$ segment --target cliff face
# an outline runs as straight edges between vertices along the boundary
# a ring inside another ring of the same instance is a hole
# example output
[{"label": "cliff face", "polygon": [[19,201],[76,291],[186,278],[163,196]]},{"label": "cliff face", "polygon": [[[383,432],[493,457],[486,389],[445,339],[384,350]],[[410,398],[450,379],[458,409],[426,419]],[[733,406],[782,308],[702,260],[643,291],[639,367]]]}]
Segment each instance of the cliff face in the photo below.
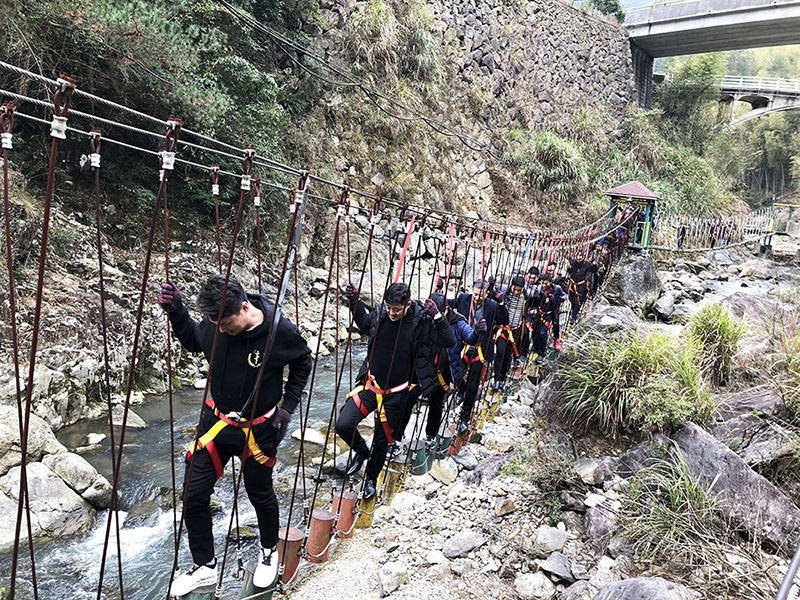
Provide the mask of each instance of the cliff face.
[{"label": "cliff face", "polygon": [[[504,216],[518,222],[546,217],[533,205],[547,207],[552,198],[530,185],[508,159],[509,140],[517,133],[527,136],[547,129],[573,139],[577,120],[597,117],[601,120],[592,133],[603,137],[621,129],[627,107],[636,100],[627,32],[617,25],[597,19],[557,0],[508,1],[438,0],[429,3],[380,0],[360,3],[336,0],[321,9],[323,27],[314,44],[335,64],[344,64],[374,87],[470,137],[490,151],[476,151],[452,137],[441,136],[420,122],[392,118],[367,101],[356,91],[332,87],[319,108],[305,116],[309,128],[321,127],[332,136],[332,143],[321,142],[308,150],[335,175],[402,200],[483,217]],[[385,102],[383,106],[402,115],[409,115]]]},{"label": "cliff face", "polygon": [[611,114],[621,120],[626,104],[634,100],[633,74],[627,33],[620,27],[597,19],[555,0],[534,0],[527,2],[505,2],[501,0],[459,2],[451,0],[432,4],[436,15],[435,26],[457,68],[459,79],[468,85],[482,79],[490,84],[498,102],[481,111],[479,116],[488,127],[524,127],[533,130],[561,125],[588,105],[599,104],[606,106]]}]

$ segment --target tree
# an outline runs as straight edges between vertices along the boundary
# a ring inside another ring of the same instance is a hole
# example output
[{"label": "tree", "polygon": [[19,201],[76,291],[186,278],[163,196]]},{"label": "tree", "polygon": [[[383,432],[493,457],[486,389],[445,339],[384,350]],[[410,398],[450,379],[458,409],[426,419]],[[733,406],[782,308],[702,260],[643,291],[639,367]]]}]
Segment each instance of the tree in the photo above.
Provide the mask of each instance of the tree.
[{"label": "tree", "polygon": [[613,15],[621,23],[624,21],[625,13],[619,1],[620,0],[591,0],[591,4],[593,8],[602,14],[607,15]]}]

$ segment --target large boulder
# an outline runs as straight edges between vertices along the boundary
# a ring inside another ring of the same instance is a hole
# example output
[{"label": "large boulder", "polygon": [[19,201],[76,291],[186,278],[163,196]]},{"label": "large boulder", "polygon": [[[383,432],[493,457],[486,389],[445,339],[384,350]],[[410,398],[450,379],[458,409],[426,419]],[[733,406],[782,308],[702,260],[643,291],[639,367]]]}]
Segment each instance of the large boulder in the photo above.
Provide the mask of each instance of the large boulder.
[{"label": "large boulder", "polygon": [[671,436],[680,449],[690,470],[707,487],[713,486],[713,491],[721,497],[720,508],[727,517],[773,548],[786,550],[797,547],[800,542],[800,509],[773,484],[750,468],[747,463],[729,448],[703,429],[693,423],[686,423]]},{"label": "large boulder", "polygon": [[51,454],[44,457],[42,462],[94,507],[101,509],[108,508],[111,503],[112,488],[108,480],[97,472],[95,468],[82,457],[74,453],[67,452],[59,454]]},{"label": "large boulder", "polygon": [[[4,475],[11,468],[21,463],[19,420],[17,408],[12,406],[0,406],[0,475]],[[51,429],[46,422],[35,414],[31,413],[30,418],[27,453],[29,461],[38,461],[46,454],[67,452],[67,450],[56,438]]]},{"label": "large boulder", "polygon": [[605,337],[614,334],[620,334],[632,331],[641,325],[641,321],[630,307],[609,304],[606,300],[602,300],[590,308],[590,310],[583,312],[576,328],[578,334],[598,334]]},{"label": "large boulder", "polygon": [[661,283],[659,279],[655,263],[649,255],[639,252],[630,252],[625,254],[621,261],[616,265],[610,277],[604,285],[604,295],[611,304],[627,306],[639,314],[647,306],[657,299],[661,290]]},{"label": "large boulder", "polygon": [[714,437],[734,451],[751,467],[756,467],[768,464],[785,457],[793,456],[796,446],[795,435],[779,424],[756,414],[748,413],[712,425],[710,430]]},{"label": "large boulder", "polygon": [[[44,464],[38,462],[27,465],[27,479],[30,503],[32,529],[34,536],[43,535],[49,537],[65,537],[83,532],[93,524],[95,512],[90,505]],[[18,497],[21,467],[16,466],[0,479],[0,490],[16,505]],[[12,538],[0,537],[0,548],[13,544],[13,530]],[[26,527],[23,523],[22,532],[26,532]]]},{"label": "large boulder", "polygon": [[777,301],[747,293],[737,292],[725,297],[724,302],[729,305],[733,315],[740,318],[746,317],[757,324],[766,321],[768,322],[775,318],[783,315],[785,311]]},{"label": "large boulder", "polygon": [[658,577],[649,578],[641,577],[607,584],[594,596],[593,600],[695,600],[698,596],[683,585],[677,584]]}]

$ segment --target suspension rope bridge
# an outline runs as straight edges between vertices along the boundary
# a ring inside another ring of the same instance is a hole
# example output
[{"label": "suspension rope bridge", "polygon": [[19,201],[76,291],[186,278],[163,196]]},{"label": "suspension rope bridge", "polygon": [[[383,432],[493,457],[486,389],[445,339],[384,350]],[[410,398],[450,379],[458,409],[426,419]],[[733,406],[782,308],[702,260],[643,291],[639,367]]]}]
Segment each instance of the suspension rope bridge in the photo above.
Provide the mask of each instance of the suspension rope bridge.
[{"label": "suspension rope bridge", "polygon": [[[279,328],[290,283],[294,279],[295,323],[300,325],[298,255],[310,203],[334,210],[332,245],[319,323],[320,333],[331,318],[342,324],[340,297],[330,295],[345,279],[361,291],[369,270],[369,306],[378,309],[391,284],[403,281],[421,300],[441,289],[446,303],[455,301],[459,289],[469,288],[468,281],[489,279],[499,290],[510,289],[512,275],[527,274],[534,266],[544,274],[552,264],[556,273],[569,272],[571,257],[603,263],[608,270],[621,256],[638,213],[611,209],[590,223],[559,229],[536,229],[527,224],[476,219],[415,206],[320,177],[311,172],[256,155],[254,148],[234,145],[187,129],[179,118],[160,119],[79,89],[73,79],[64,75],[54,80],[0,61],[0,67],[50,87],[52,101],[1,89],[0,96],[10,100],[0,110],[3,158],[4,217],[11,331],[20,435],[21,465],[10,590],[12,599],[16,591],[23,514],[26,522],[34,597],[38,599],[35,555],[26,467],[45,276],[56,163],[61,143],[71,135],[87,139],[94,184],[95,233],[98,263],[104,383],[111,447],[112,499],[105,530],[96,595],[100,600],[107,586],[105,578],[112,528],[115,533],[119,598],[125,598],[119,516],[119,489],[131,396],[140,352],[143,319],[156,237],[160,225],[164,243],[164,281],[170,281],[168,189],[179,165],[208,173],[215,210],[216,265],[225,278],[216,323],[221,323],[248,198],[257,217],[256,253],[258,289],[262,291],[261,186],[286,193],[288,216],[284,254],[269,317],[267,336],[255,384],[239,414],[243,423],[255,423],[261,387]],[[398,460],[387,460],[381,470],[378,496],[363,500],[367,479],[342,478],[331,489],[331,512],[318,509],[332,430],[342,406],[344,376],[348,372],[352,391],[353,332],[357,310],[349,311],[346,339],[334,338],[334,390],[321,462],[313,477],[313,490],[307,483],[306,438],[320,359],[323,335],[317,337],[305,402],[299,401],[300,438],[286,525],[279,533],[277,586],[280,590],[297,580],[301,557],[310,562],[324,562],[335,539],[350,537],[354,527],[370,527],[377,502],[389,502],[408,474],[421,468],[416,452],[430,408],[429,403],[416,403],[416,416],[406,454]],[[101,190],[101,151],[109,144],[158,158],[158,183],[153,199],[127,373],[121,424],[114,426],[109,375],[108,328],[106,311]],[[51,145],[44,200],[31,341],[27,361],[20,357],[9,195],[9,165],[15,117],[50,127]],[[761,212],[722,220],[661,216],[662,231],[678,232],[679,247],[656,247],[684,252],[706,251],[709,247],[743,244],[768,234],[768,218]],[[491,419],[500,401],[499,389],[493,388],[491,365],[484,364],[480,374],[479,393],[466,435],[457,431],[456,390],[448,392],[434,456],[457,454],[473,432]],[[224,578],[235,525],[236,577],[246,576],[241,597],[265,597],[247,581],[238,531],[238,496],[243,479],[244,463],[237,473],[232,459],[234,501],[218,578],[207,598],[219,598],[230,581]],[[170,443],[174,552],[169,585],[177,571],[185,510],[180,510],[174,461],[175,451],[172,375],[172,334],[169,317],[165,327]],[[220,226],[220,175],[239,180],[239,195],[226,250]],[[79,97],[163,129],[161,133],[72,108]],[[373,265],[376,226],[383,221],[394,227],[386,272],[378,274]],[[99,131],[67,125],[72,117],[163,144],[161,151],[107,136]],[[221,330],[216,326],[208,362],[208,371],[193,448],[200,448],[204,407],[211,406],[210,389]],[[178,157],[181,146],[201,155],[242,162],[240,172],[224,170],[216,164]],[[579,297],[579,307],[600,288],[578,291],[590,281],[569,281],[569,298]],[[366,236],[366,251],[360,265],[354,265],[350,239],[353,235]],[[185,507],[199,451],[190,453],[182,500]],[[255,169],[298,178],[296,188],[254,173]],[[467,320],[475,321],[486,305],[472,297]],[[335,189],[338,195],[335,200],[311,191],[312,184]],[[25,105],[44,109],[49,120],[19,109]],[[368,219],[365,227],[354,231],[353,215],[361,213]],[[479,332],[477,345],[491,336],[490,345],[497,339],[492,330]],[[422,240],[431,238],[436,251],[426,258]],[[245,449],[255,442],[252,426],[245,432]],[[373,289],[378,275],[384,276],[384,291]],[[353,439],[349,440],[346,464],[353,462]],[[337,444],[330,444],[333,465],[337,463]],[[295,519],[295,503],[301,497],[302,513]],[[24,381],[19,367],[27,362],[27,377]],[[389,361],[389,373],[395,361],[396,344]],[[368,353],[367,364],[372,364],[375,344]],[[385,322],[378,317],[375,336]],[[423,290],[423,277],[431,278]],[[566,331],[572,319],[564,318]],[[187,142],[187,136],[203,143]]]}]

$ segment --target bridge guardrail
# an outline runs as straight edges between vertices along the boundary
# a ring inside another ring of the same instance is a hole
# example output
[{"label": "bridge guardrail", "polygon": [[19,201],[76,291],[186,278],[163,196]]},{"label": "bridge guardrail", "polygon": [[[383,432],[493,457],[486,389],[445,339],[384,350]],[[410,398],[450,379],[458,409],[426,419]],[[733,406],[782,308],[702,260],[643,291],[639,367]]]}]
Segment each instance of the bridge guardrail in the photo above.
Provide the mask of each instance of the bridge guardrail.
[{"label": "bridge guardrail", "polygon": [[[709,0],[666,0],[641,6],[625,9],[626,18],[624,26],[636,26],[645,24],[652,21],[670,20],[712,14],[719,12],[728,12],[732,10],[746,10],[776,4],[775,0],[737,0],[719,10],[708,9]],[[675,7],[677,7],[667,15],[661,15],[662,18],[653,19],[653,13]],[[687,11],[683,9],[696,5]]]},{"label": "bridge guardrail", "polygon": [[800,93],[800,80],[796,80],[777,78],[751,77],[742,76],[726,76],[721,85],[722,88],[732,88],[762,91]]}]

